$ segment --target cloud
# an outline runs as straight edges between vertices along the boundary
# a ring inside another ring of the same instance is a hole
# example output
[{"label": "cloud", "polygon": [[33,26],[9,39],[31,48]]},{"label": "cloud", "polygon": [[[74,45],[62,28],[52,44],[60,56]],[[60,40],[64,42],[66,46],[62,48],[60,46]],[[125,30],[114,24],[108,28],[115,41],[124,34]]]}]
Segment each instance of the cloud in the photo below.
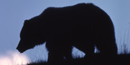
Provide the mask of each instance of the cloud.
[{"label": "cloud", "polygon": [[19,52],[8,51],[7,54],[3,55],[0,55],[0,65],[20,65],[29,63],[30,61],[27,57],[26,55],[18,53]]}]

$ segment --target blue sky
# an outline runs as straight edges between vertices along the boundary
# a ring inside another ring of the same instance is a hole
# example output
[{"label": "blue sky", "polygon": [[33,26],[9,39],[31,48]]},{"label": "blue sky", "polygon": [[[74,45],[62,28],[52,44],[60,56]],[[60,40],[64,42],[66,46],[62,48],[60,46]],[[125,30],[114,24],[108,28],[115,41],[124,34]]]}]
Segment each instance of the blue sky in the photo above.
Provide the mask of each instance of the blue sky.
[{"label": "blue sky", "polygon": [[[60,7],[72,5],[79,3],[85,2],[86,3],[93,3],[98,6],[106,12],[111,18],[113,22],[115,28],[116,40],[118,48],[118,54],[120,54],[124,48],[123,47],[122,45],[125,44],[128,51],[130,51],[129,48],[130,50],[130,17],[129,19],[130,15],[130,0],[0,0],[0,56],[1,59],[1,56],[6,55],[8,51],[11,51],[19,53],[16,49],[17,46],[20,39],[19,35],[22,27],[23,25],[24,20],[29,19],[37,15],[38,15],[48,7],[52,6],[55,7]],[[45,60],[47,55],[47,50],[45,48],[45,44],[43,44],[43,45],[35,47],[34,49],[31,49],[22,54],[24,54],[32,61],[36,60],[40,58]],[[75,50],[75,53],[79,53],[79,54],[81,53]]]}]

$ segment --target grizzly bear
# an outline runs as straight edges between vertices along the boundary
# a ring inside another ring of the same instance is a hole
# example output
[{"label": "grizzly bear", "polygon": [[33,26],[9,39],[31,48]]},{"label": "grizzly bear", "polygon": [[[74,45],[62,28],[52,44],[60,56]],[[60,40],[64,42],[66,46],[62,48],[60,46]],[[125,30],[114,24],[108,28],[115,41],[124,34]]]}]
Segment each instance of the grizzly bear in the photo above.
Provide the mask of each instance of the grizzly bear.
[{"label": "grizzly bear", "polygon": [[85,53],[86,54],[85,57],[89,57],[93,55],[94,53],[94,45],[100,50],[100,54],[109,56],[116,55],[117,53],[117,48],[116,44],[115,39],[114,27],[112,21],[107,13],[106,13],[100,8],[91,3],[85,4],[87,3],[80,3],[72,6],[60,7],[49,7],[43,11],[40,15],[34,17],[28,20],[25,20],[24,25],[22,29],[20,34],[20,38],[21,38],[17,48],[21,53],[28,49],[32,48],[37,45],[42,44],[45,42],[46,42],[46,47],[49,52],[48,56],[49,54],[48,60],[49,62],[65,60],[64,59],[65,56],[66,60],[71,60],[72,58],[72,46],[74,46]]}]

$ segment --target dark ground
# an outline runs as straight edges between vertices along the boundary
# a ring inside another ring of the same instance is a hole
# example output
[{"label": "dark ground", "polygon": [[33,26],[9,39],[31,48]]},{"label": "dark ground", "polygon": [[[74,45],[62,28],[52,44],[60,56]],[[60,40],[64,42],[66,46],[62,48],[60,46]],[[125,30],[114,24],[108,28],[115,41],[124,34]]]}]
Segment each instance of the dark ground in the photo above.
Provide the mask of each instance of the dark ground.
[{"label": "dark ground", "polygon": [[43,61],[33,62],[29,64],[26,65],[130,65],[130,54],[120,54],[122,55],[118,55],[114,57],[110,58],[111,57],[106,57],[98,55],[96,55],[92,57],[90,59],[82,58],[76,59],[69,61],[65,61],[67,60],[60,62],[59,62],[55,63],[57,62],[49,63]]}]

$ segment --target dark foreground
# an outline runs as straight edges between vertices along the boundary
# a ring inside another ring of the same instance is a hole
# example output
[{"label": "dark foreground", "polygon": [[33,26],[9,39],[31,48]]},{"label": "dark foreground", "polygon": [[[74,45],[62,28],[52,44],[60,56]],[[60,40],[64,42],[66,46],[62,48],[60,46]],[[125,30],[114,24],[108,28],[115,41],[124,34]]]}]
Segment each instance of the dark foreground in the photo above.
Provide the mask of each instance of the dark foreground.
[{"label": "dark foreground", "polygon": [[56,63],[57,62],[49,63],[43,61],[37,62],[36,62],[28,64],[26,65],[130,65],[130,54],[127,54],[123,55],[118,55],[114,57],[110,58],[111,57],[105,57],[97,55],[94,56],[94,57],[87,59],[86,58],[76,59],[69,61],[64,61]]}]

